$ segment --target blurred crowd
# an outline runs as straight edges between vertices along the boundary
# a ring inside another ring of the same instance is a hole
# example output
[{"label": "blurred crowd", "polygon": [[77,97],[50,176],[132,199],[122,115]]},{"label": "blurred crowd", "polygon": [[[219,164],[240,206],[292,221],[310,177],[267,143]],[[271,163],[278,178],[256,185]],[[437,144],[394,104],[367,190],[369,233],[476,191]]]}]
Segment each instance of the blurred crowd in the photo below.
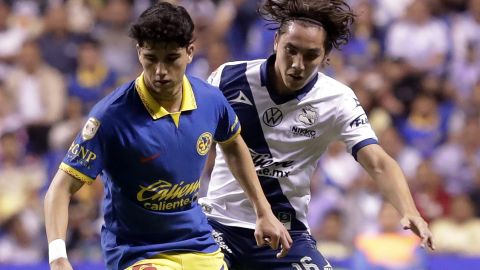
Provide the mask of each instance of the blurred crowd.
[{"label": "blurred crowd", "polygon": [[[466,256],[480,256],[480,120],[480,0],[349,0],[357,15],[350,42],[340,50],[332,52],[323,71],[354,89],[383,147],[400,165],[404,171],[418,208],[431,225],[438,252]],[[0,263],[34,263],[46,260],[47,246],[43,225],[43,198],[45,190],[74,137],[83,125],[87,113],[96,102],[121,84],[137,77],[141,71],[133,42],[127,35],[128,25],[154,0],[0,0]],[[426,251],[419,249],[419,240],[401,229],[399,214],[381,198],[373,182],[346,151],[343,143],[333,143],[320,161],[312,179],[312,195],[309,219],[312,233],[318,241],[318,247],[327,258],[341,259],[352,258],[354,269],[375,269],[423,269]],[[260,0],[179,0],[190,12],[195,22],[196,56],[186,72],[204,79],[223,62],[263,58],[272,53],[274,31],[259,18],[256,12]],[[93,185],[82,189],[73,199],[70,209],[67,249],[72,260],[101,261],[99,233],[102,222],[101,212],[102,182],[97,180]]]}]

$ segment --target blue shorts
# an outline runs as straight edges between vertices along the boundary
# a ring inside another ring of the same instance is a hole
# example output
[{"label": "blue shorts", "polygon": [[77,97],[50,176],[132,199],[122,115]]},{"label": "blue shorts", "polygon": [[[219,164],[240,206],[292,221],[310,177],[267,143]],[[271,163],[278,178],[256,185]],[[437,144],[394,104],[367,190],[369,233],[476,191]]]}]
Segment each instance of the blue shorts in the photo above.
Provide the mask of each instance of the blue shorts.
[{"label": "blue shorts", "polygon": [[316,248],[316,242],[310,234],[306,231],[290,231],[291,238],[293,239],[293,244],[288,254],[284,257],[279,259],[275,257],[278,251],[272,249],[268,246],[258,247],[254,235],[254,230],[243,228],[227,226],[221,224],[209,218],[209,223],[213,228],[213,237],[224,253],[225,260],[230,270],[326,270],[333,270],[330,265]]}]

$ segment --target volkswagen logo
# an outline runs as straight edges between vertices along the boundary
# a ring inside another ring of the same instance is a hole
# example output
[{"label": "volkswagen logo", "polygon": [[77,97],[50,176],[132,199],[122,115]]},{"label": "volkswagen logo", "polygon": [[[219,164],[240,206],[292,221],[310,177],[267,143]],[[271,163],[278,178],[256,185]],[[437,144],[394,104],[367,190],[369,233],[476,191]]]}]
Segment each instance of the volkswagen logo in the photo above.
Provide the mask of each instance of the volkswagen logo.
[{"label": "volkswagen logo", "polygon": [[272,127],[276,126],[280,124],[283,118],[283,114],[282,113],[278,108],[274,107],[273,107],[266,110],[263,115],[263,122],[268,126]]}]

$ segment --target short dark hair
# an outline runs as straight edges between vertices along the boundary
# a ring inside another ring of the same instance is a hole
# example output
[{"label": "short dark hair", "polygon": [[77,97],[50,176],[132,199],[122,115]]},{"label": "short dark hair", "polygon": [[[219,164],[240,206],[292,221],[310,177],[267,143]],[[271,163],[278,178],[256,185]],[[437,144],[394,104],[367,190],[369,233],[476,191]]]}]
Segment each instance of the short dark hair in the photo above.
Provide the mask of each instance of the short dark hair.
[{"label": "short dark hair", "polygon": [[140,46],[143,46],[144,42],[151,42],[155,43],[164,42],[175,42],[181,47],[186,47],[194,42],[193,35],[194,25],[190,16],[184,7],[171,4],[167,2],[158,2],[147,9],[143,12],[134,24],[132,24],[129,30],[129,36],[137,41]]},{"label": "short dark hair", "polygon": [[281,34],[285,33],[286,28],[292,21],[297,20],[301,22],[314,24],[320,26],[326,31],[327,35],[324,46],[328,54],[334,47],[338,49],[343,45],[347,43],[350,37],[350,27],[354,20],[355,16],[350,6],[343,0],[266,0],[263,5],[259,8],[259,14],[265,19],[275,25],[272,29],[276,29]]}]

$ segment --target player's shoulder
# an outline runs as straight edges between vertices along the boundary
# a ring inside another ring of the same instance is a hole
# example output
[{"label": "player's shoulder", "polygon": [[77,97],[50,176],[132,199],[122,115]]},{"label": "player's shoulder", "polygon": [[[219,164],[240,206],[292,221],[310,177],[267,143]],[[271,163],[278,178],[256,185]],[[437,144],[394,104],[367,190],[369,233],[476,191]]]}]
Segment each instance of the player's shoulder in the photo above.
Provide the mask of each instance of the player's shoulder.
[{"label": "player's shoulder", "polygon": [[221,65],[215,70],[213,71],[211,76],[209,77],[213,78],[217,77],[218,78],[227,76],[233,78],[238,78],[238,74],[242,73],[246,73],[246,72],[255,68],[257,68],[263,63],[267,60],[265,59],[254,59],[256,60],[240,61],[235,61],[227,62]]},{"label": "player's shoulder", "polygon": [[89,114],[90,116],[102,121],[103,122],[108,121],[115,115],[124,114],[123,110],[129,109],[125,105],[128,100],[127,95],[131,93],[135,88],[135,79],[120,86],[96,103]]},{"label": "player's shoulder", "polygon": [[327,97],[335,99],[343,99],[343,98],[355,96],[354,91],[349,86],[344,83],[337,80],[323,73],[319,72],[317,83],[313,86],[319,90],[314,92],[323,97]]}]

